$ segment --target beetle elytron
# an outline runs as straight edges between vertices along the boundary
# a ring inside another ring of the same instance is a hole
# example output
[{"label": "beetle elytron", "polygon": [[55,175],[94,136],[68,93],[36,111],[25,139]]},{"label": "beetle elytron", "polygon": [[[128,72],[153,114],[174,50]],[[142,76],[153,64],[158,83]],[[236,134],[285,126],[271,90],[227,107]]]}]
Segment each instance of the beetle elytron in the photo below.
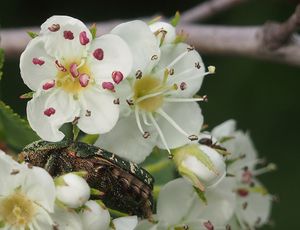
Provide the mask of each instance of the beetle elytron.
[{"label": "beetle elytron", "polygon": [[141,168],[134,163],[125,160],[109,152],[98,147],[79,142],[73,142],[68,140],[55,143],[39,140],[25,147],[21,153],[21,158],[32,165],[45,168],[53,177],[73,171],[87,171],[86,179],[90,186],[103,192],[104,194],[93,198],[102,200],[107,207],[131,214],[133,214],[144,217],[151,217],[153,206],[153,201],[152,192],[154,179],[147,171]]}]

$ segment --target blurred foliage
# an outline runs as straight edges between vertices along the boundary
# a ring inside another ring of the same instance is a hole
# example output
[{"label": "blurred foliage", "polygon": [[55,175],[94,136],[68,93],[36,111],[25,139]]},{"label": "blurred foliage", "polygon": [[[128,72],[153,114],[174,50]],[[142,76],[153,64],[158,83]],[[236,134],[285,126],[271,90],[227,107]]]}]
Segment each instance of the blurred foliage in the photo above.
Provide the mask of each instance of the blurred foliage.
[{"label": "blurred foliage", "polygon": [[[259,61],[248,58],[234,57],[221,57],[203,56],[206,65],[216,65],[218,74],[209,76],[204,81],[200,94],[209,96],[209,102],[200,104],[206,121],[210,128],[232,117],[237,120],[240,129],[249,130],[254,142],[261,157],[265,157],[278,165],[278,171],[260,176],[260,178],[271,193],[278,194],[281,200],[279,204],[274,204],[272,219],[276,226],[272,228],[267,226],[263,229],[298,229],[300,225],[298,221],[300,203],[298,197],[300,193],[298,165],[300,161],[300,154],[298,149],[300,124],[300,108],[299,104],[300,94],[300,69],[284,65]],[[126,19],[154,15],[160,13],[172,17],[177,10],[183,11],[200,2],[197,0],[172,0],[162,1],[158,0],[133,2],[112,0],[107,2],[99,1],[89,1],[77,6],[72,2],[55,0],[51,1],[46,1],[39,5],[39,10],[32,13],[32,9],[36,7],[37,2],[33,0],[23,1],[19,0],[1,1],[0,23],[2,28],[26,26],[38,26],[47,18],[55,14],[63,14],[73,16],[87,22],[92,22],[122,18]],[[270,20],[282,21],[289,17],[294,10],[297,0],[249,0],[249,2],[222,13],[205,22],[209,24],[242,25],[260,25]],[[29,91],[20,78],[17,57],[16,60],[6,60],[3,78],[0,82],[0,98],[8,104],[17,112],[25,116],[26,101],[18,99],[20,95]],[[158,184],[164,183],[174,176],[175,172],[171,166],[154,174]],[[167,154],[154,153],[153,159],[148,158],[145,164],[149,164],[160,158],[167,158]]]}]

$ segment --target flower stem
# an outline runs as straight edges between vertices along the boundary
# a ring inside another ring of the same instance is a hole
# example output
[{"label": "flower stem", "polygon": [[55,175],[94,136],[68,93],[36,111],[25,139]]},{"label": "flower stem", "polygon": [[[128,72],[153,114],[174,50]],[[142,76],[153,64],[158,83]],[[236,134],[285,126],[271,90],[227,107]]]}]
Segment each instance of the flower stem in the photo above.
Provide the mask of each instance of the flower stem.
[{"label": "flower stem", "polygon": [[166,167],[172,163],[172,160],[168,159],[163,159],[165,160],[162,160],[152,164],[150,164],[144,167],[147,171],[151,174],[158,172]]}]

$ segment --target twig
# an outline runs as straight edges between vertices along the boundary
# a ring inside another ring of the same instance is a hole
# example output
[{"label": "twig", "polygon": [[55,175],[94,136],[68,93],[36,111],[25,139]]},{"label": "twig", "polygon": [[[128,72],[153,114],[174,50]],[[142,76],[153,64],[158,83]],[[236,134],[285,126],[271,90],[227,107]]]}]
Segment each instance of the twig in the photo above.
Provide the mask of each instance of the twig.
[{"label": "twig", "polygon": [[203,3],[201,3],[193,8],[182,13],[181,17],[181,21],[186,23],[189,22],[201,21],[209,18],[222,11],[224,11],[234,6],[242,3],[247,1],[249,0],[208,0]]},{"label": "twig", "polygon": [[[188,43],[195,46],[201,53],[208,54],[233,55],[237,55],[267,60],[284,63],[297,66],[300,66],[300,36],[293,33],[299,25],[299,18],[300,6],[298,6],[295,12],[286,22],[279,24],[275,27],[268,27],[268,24],[263,26],[247,27],[212,26],[214,25],[207,26],[187,24],[183,24],[177,29],[182,30],[189,34]],[[0,34],[2,38],[1,46],[5,49],[6,55],[7,57],[14,58],[18,57],[29,41],[28,35],[24,32],[29,30],[38,31],[38,28],[24,29],[2,30]],[[123,21],[108,21],[110,22],[98,23],[98,30],[99,34],[107,33],[116,25]]]}]

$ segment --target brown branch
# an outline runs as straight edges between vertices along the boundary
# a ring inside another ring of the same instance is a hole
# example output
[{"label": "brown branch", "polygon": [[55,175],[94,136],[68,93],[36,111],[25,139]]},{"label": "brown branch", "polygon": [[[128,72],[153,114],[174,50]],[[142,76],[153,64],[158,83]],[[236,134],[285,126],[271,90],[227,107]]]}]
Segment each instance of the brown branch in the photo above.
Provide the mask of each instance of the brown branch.
[{"label": "brown branch", "polygon": [[201,3],[193,8],[182,13],[181,18],[181,22],[187,23],[188,22],[202,21],[211,17],[218,13],[226,10],[244,2],[249,1],[247,0],[208,0],[203,3]]},{"label": "brown branch", "polygon": [[[177,29],[182,30],[189,34],[188,43],[194,46],[203,54],[236,55],[261,59],[284,63],[297,66],[300,66],[300,36],[293,33],[299,25],[300,6],[298,6],[295,12],[286,22],[279,24],[275,27],[266,25],[262,26],[250,27],[209,26],[187,24],[183,24]],[[2,38],[1,47],[3,47],[8,57],[14,58],[18,57],[25,48],[30,39],[25,32],[29,30],[34,31],[38,31],[38,28],[32,28],[30,29],[22,29],[2,30],[0,34]],[[116,25],[123,21],[110,21],[103,23],[98,23],[98,29],[99,35],[102,34],[107,33]]]}]

